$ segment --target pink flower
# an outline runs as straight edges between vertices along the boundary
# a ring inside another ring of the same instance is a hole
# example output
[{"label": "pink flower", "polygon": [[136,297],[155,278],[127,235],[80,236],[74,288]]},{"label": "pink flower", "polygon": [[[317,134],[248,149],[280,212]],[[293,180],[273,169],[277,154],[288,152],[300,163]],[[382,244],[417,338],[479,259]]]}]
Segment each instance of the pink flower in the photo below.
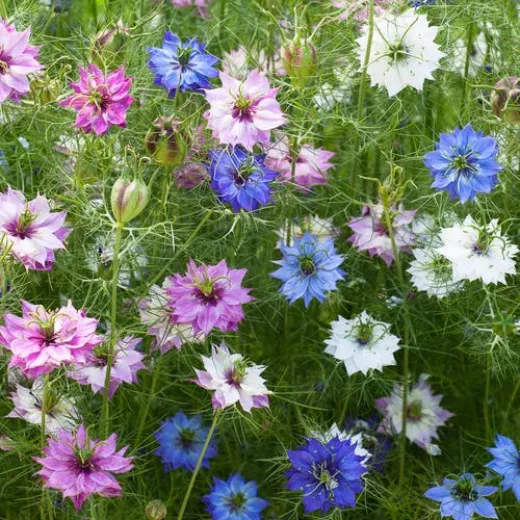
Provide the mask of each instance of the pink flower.
[{"label": "pink flower", "polygon": [[204,18],[208,18],[209,14],[208,9],[211,4],[211,0],[171,0],[173,7],[179,8],[190,7],[197,7],[197,13],[200,17]]},{"label": "pink flower", "polygon": [[269,396],[270,392],[264,384],[265,380],[260,376],[266,367],[247,363],[241,354],[231,354],[227,346],[223,344],[219,347],[213,345],[211,357],[202,356],[203,363],[206,370],[195,370],[197,378],[193,381],[203,388],[214,391],[212,399],[213,409],[225,408],[239,402],[245,411],[250,412],[252,408],[269,407]]},{"label": "pink flower", "polygon": [[132,77],[125,77],[125,71],[122,67],[105,76],[97,66],[89,64],[87,69],[80,67],[80,79],[78,83],[71,82],[70,86],[76,92],[60,103],[61,106],[71,107],[78,112],[75,123],[75,127],[82,127],[85,132],[93,132],[98,135],[106,133],[111,125],[126,127],[126,113],[134,100],[129,94],[132,84]]},{"label": "pink flower", "polygon": [[270,60],[264,50],[250,52],[241,44],[237,49],[224,53],[221,65],[223,72],[238,79],[242,80],[246,79],[252,67],[249,66],[251,60],[261,74],[269,74],[271,66],[273,72],[281,76],[286,75],[279,51]]},{"label": "pink flower", "polygon": [[[380,203],[377,204],[364,206],[361,217],[351,219],[348,225],[355,233],[347,240],[356,248],[360,251],[368,251],[371,256],[380,256],[389,267],[395,259],[391,241],[385,221],[384,214],[383,205]],[[390,214],[392,221],[392,226],[396,244],[398,250],[411,253],[411,246],[416,242],[416,236],[411,229],[410,225],[416,214],[416,210],[403,210],[402,206],[390,208]]]},{"label": "pink flower", "polygon": [[[338,18],[341,20],[347,20],[351,18],[358,22],[365,22],[368,18],[369,13],[368,10],[368,0],[330,0],[333,7],[343,10],[342,11]],[[375,3],[374,11],[377,16],[384,14],[391,0],[375,0],[374,5]]]},{"label": "pink flower", "polygon": [[210,104],[210,109],[203,115],[208,121],[208,128],[213,131],[213,137],[218,138],[221,144],[241,145],[251,152],[256,142],[265,146],[269,143],[271,130],[280,126],[286,122],[276,98],[278,88],[270,89],[268,79],[256,69],[250,73],[245,81],[241,81],[221,72],[220,77],[223,87],[214,89],[205,89],[206,98]]},{"label": "pink flower", "polygon": [[43,374],[48,373],[61,366],[73,363],[85,363],[88,356],[96,346],[102,343],[103,339],[95,334],[98,322],[94,319],[87,318],[84,310],[76,310],[69,301],[67,306],[55,311],[47,311],[41,306],[37,306],[22,300],[22,318],[9,314],[4,315],[4,326],[0,327],[0,343],[12,353],[9,367],[18,366],[28,378],[33,379]]},{"label": "pink flower", "polygon": [[64,226],[67,212],[56,212],[52,213],[46,198],[39,196],[27,203],[24,196],[20,191],[9,188],[5,194],[0,193],[0,249],[6,249],[28,269],[39,270],[51,270],[55,257],[53,251],[66,248],[64,242],[72,230]]},{"label": "pink flower", "polygon": [[95,494],[105,497],[121,496],[122,490],[120,485],[113,475],[130,471],[133,467],[132,461],[134,457],[125,457],[127,446],[116,452],[117,435],[113,434],[105,441],[90,440],[85,425],[81,425],[75,433],[71,433],[63,429],[58,432],[57,439],[48,438],[48,446],[43,448],[44,457],[37,457],[33,458],[43,467],[36,473],[42,477],[45,488],[57,489],[62,492],[64,498],[70,497],[78,512],[86,500]]},{"label": "pink flower", "polygon": [[202,332],[207,335],[214,327],[224,331],[237,330],[237,325],[245,317],[241,305],[252,301],[253,297],[249,296],[250,289],[241,287],[241,283],[247,271],[246,269],[229,269],[224,259],[215,266],[208,266],[204,264],[197,266],[194,261],[189,260],[186,276],[175,274],[168,279],[168,284],[165,288],[169,303],[173,310],[172,319],[174,323],[191,325],[196,334]]},{"label": "pink flower", "polygon": [[[321,148],[315,148],[311,145],[305,143],[301,148],[295,162],[294,183],[300,187],[305,191],[315,185],[327,183],[327,171],[334,166],[329,160],[336,154]],[[266,166],[280,173],[280,180],[292,182],[292,159],[287,138],[284,137],[270,148],[267,154],[265,162]]]},{"label": "pink flower", "polygon": [[29,82],[26,75],[36,73],[43,69],[43,66],[37,61],[39,48],[28,44],[30,36],[30,27],[22,32],[16,31],[15,27],[0,19],[0,103],[5,102],[8,98],[18,102],[20,96],[25,95],[29,92]]},{"label": "pink flower", "polygon": [[[139,370],[147,368],[142,362],[144,354],[135,350],[136,346],[141,342],[141,338],[125,337],[119,339],[115,346],[109,389],[109,398],[112,398],[116,390],[123,382],[130,383],[138,383],[137,373]],[[100,347],[91,352],[87,357],[86,362],[75,364],[72,370],[67,371],[67,376],[77,381],[82,385],[90,385],[94,393],[102,393],[104,390],[108,355],[105,347]]]}]

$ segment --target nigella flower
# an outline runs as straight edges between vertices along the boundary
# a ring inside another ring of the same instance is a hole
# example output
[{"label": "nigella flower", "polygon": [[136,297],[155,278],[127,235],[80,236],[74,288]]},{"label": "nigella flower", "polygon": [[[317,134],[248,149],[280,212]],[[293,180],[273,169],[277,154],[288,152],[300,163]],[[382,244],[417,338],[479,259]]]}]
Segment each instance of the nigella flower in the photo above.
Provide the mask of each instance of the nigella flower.
[{"label": "nigella flower", "polygon": [[497,174],[503,169],[496,161],[498,150],[498,143],[493,137],[484,136],[482,132],[475,132],[469,123],[462,129],[456,128],[451,134],[441,133],[439,142],[436,151],[426,154],[424,161],[425,165],[430,169],[434,181],[431,186],[440,190],[446,190],[452,199],[459,198],[463,204],[468,200],[473,201],[477,193],[490,193],[499,180]]},{"label": "nigella flower", "polygon": [[218,75],[218,70],[213,66],[218,62],[218,58],[206,52],[205,45],[199,42],[197,38],[193,38],[183,43],[178,36],[169,31],[164,34],[162,48],[152,47],[147,49],[149,56],[149,67],[155,75],[155,85],[162,86],[168,91],[169,97],[175,96],[177,92],[194,91],[213,88],[209,79]]},{"label": "nigella flower", "polygon": [[[438,438],[437,429],[445,425],[446,421],[455,415],[439,406],[443,395],[435,395],[427,381],[429,376],[423,373],[419,378],[418,383],[413,386],[407,396],[406,436],[411,442],[416,444],[431,455],[439,455],[441,451],[438,445],[434,444],[433,440]],[[385,416],[379,430],[383,432],[399,434],[402,430],[403,392],[402,385],[395,384],[390,397],[384,397],[376,400],[376,408]]]},{"label": "nigella flower", "polygon": [[[341,20],[347,20],[352,19],[358,22],[363,22],[367,20],[369,15],[368,4],[368,0],[330,0],[332,6],[342,11],[338,18]],[[389,0],[374,0],[374,10],[376,15],[382,15],[386,10],[387,4],[392,2]]]},{"label": "nigella flower", "polygon": [[220,347],[213,345],[211,357],[202,356],[205,371],[195,369],[197,377],[194,382],[203,388],[214,391],[212,398],[213,409],[226,408],[239,402],[244,410],[248,412],[253,408],[269,407],[269,400],[268,395],[272,393],[265,386],[265,380],[261,375],[266,367],[250,363],[240,354],[231,354],[227,346],[223,342]]},{"label": "nigella flower", "polygon": [[198,16],[202,18],[209,18],[209,13],[208,8],[211,4],[211,0],[171,0],[173,7],[177,8],[192,7],[196,7]]},{"label": "nigella flower", "polygon": [[282,60],[279,51],[272,56],[268,56],[262,48],[258,51],[244,48],[246,46],[240,45],[237,49],[224,53],[222,61],[222,71],[230,76],[241,80],[245,80],[252,69],[256,67],[261,74],[267,74],[272,71],[281,76],[286,75]]},{"label": "nigella flower", "polygon": [[39,196],[32,200],[27,202],[23,194],[19,191],[8,188],[6,193],[0,193],[0,249],[6,249],[28,269],[39,270],[51,270],[55,259],[54,251],[65,248],[65,241],[72,230],[64,225],[67,214],[66,212],[52,212],[47,199],[43,196]]},{"label": "nigella flower", "polygon": [[97,320],[88,318],[84,310],[76,310],[69,301],[67,305],[55,311],[47,311],[41,306],[22,301],[22,318],[9,314],[4,315],[4,326],[0,326],[0,343],[12,353],[9,367],[19,367],[28,378],[35,378],[43,374],[48,373],[62,365],[68,365],[72,363],[84,363],[93,349],[103,341],[102,337],[96,335]]},{"label": "nigella flower", "polygon": [[[183,468],[193,472],[210,429],[202,424],[202,415],[198,414],[187,417],[181,410],[176,415],[162,422],[159,430],[155,433],[155,437],[159,444],[159,446],[154,453],[160,457],[166,471],[171,471],[175,469]],[[202,461],[202,467],[209,468],[209,460],[217,456],[217,450],[216,441],[212,438]]]},{"label": "nigella flower", "polygon": [[495,446],[486,450],[494,457],[492,461],[485,465],[490,468],[503,477],[502,486],[504,490],[512,489],[516,498],[520,503],[520,454],[514,442],[509,438],[502,435],[498,434],[495,440]]},{"label": "nigella flower", "polygon": [[300,238],[295,238],[293,246],[281,244],[282,260],[273,262],[282,267],[270,274],[283,282],[280,291],[292,303],[302,297],[307,308],[313,298],[321,302],[325,299],[326,291],[336,290],[336,282],[344,279],[345,272],[339,268],[344,259],[342,255],[337,254],[333,240],[319,241],[317,237],[307,232]]},{"label": "nigella flower", "polygon": [[442,486],[434,486],[424,493],[427,498],[441,503],[440,508],[441,517],[450,517],[456,520],[471,520],[475,514],[479,515],[485,518],[498,518],[497,514],[493,505],[486,497],[495,493],[498,489],[498,487],[478,485],[474,476],[470,473],[466,473],[461,475],[458,479],[445,478]]},{"label": "nigella flower", "polygon": [[436,0],[409,0],[409,4],[413,7],[417,8],[422,6],[434,4]]},{"label": "nigella flower", "polygon": [[[358,251],[367,251],[371,257],[380,256],[389,267],[394,260],[394,253],[384,213],[383,205],[379,203],[374,205],[367,205],[363,207],[361,217],[352,218],[347,225],[355,232],[348,240]],[[390,207],[390,217],[396,245],[398,250],[411,253],[411,246],[415,243],[416,237],[410,226],[416,214],[416,210],[405,210],[399,205]]]},{"label": "nigella flower", "polygon": [[362,456],[356,455],[356,444],[350,440],[342,440],[336,437],[324,444],[316,439],[307,439],[305,445],[287,452],[292,468],[285,474],[289,479],[287,485],[288,489],[302,492],[304,509],[306,514],[319,510],[324,513],[335,507],[342,509],[349,507],[355,507],[356,495],[362,491],[364,486],[362,476],[366,472]]},{"label": "nigella flower", "polygon": [[39,72],[43,67],[38,61],[38,55],[39,47],[28,44],[31,32],[30,27],[21,32],[16,31],[15,27],[0,19],[0,103],[4,102],[8,99],[19,101],[20,97],[28,94],[30,85],[28,80],[27,75]]},{"label": "nigella flower", "polygon": [[240,472],[229,476],[227,480],[222,480],[214,477],[214,482],[210,494],[204,496],[203,500],[206,505],[206,510],[211,516],[212,520],[262,520],[262,512],[268,505],[267,501],[257,496],[257,484],[253,481],[245,481]]},{"label": "nigella flower", "polygon": [[175,274],[169,278],[165,288],[168,304],[173,310],[171,315],[173,323],[191,325],[195,334],[202,333],[206,335],[214,328],[224,331],[236,331],[244,316],[242,305],[253,300],[249,293],[250,289],[241,287],[241,283],[247,271],[246,269],[232,269],[228,267],[224,259],[215,266],[210,266],[203,264],[198,266],[191,259],[188,264],[186,276]]},{"label": "nigella flower", "polygon": [[[141,343],[142,339],[129,336],[117,339],[115,347],[110,376],[109,391],[109,398],[112,398],[116,390],[123,382],[130,383],[138,383],[137,372],[146,368],[142,361],[145,355],[135,349]],[[67,376],[75,380],[82,385],[90,385],[94,393],[103,393],[104,391],[108,359],[108,346],[106,343],[98,347],[88,354],[85,362],[79,363],[75,363],[72,369],[67,372]]]},{"label": "nigella flower", "polygon": [[248,75],[247,80],[241,81],[221,72],[220,77],[223,87],[204,91],[211,108],[203,115],[208,121],[208,128],[213,131],[213,137],[218,138],[221,144],[241,145],[251,152],[256,143],[267,146],[270,140],[271,130],[284,124],[286,120],[276,99],[278,88],[271,89],[267,78],[256,69]]},{"label": "nigella flower", "polygon": [[349,376],[361,371],[365,375],[371,370],[382,370],[384,366],[395,365],[394,353],[399,350],[399,338],[390,333],[390,324],[375,320],[365,311],[353,319],[347,320],[341,316],[331,323],[331,337],[324,342],[327,346],[325,351],[344,363]]},{"label": "nigella flower", "polygon": [[63,429],[58,432],[56,439],[48,438],[48,445],[43,448],[43,456],[34,458],[43,468],[36,473],[42,477],[45,488],[56,489],[62,492],[64,498],[69,497],[78,512],[89,497],[96,495],[107,497],[121,496],[122,488],[112,473],[125,473],[133,469],[132,457],[126,457],[127,446],[116,452],[117,434],[112,434],[105,441],[90,440],[86,427],[82,424],[75,432],[71,433]]},{"label": "nigella flower", "polygon": [[87,69],[79,67],[80,79],[77,83],[71,81],[70,85],[75,93],[59,103],[61,106],[70,107],[78,112],[74,126],[82,128],[86,132],[93,132],[97,135],[103,135],[112,125],[126,127],[126,114],[134,100],[129,94],[132,84],[132,77],[125,77],[125,71],[122,67],[106,75],[95,65],[89,64]]},{"label": "nigella flower", "polygon": [[210,158],[209,169],[211,177],[211,186],[221,201],[230,204],[235,213],[242,209],[246,211],[253,211],[273,201],[271,197],[271,183],[277,178],[278,173],[264,165],[264,155],[251,155],[240,148],[213,150],[209,152]]}]

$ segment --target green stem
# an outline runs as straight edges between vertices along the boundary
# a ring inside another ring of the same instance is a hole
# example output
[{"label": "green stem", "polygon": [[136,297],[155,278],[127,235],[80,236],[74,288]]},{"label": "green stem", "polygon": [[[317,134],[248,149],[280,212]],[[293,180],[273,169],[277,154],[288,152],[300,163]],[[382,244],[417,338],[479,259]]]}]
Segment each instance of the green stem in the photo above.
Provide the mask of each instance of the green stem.
[{"label": "green stem", "polygon": [[469,14],[470,13],[471,22],[469,27],[467,36],[466,53],[464,71],[464,80],[462,92],[461,107],[461,115],[463,112],[463,110],[466,106],[466,101],[467,85],[471,60],[473,49],[474,40],[475,32],[475,24],[473,20],[473,10],[470,6]]},{"label": "green stem", "polygon": [[520,376],[517,376],[517,381],[509,400],[505,413],[503,423],[503,428],[501,429],[504,429],[505,424],[512,408],[517,395],[520,389]]},{"label": "green stem", "polygon": [[483,414],[485,427],[485,431],[486,439],[490,440],[491,434],[491,429],[489,413],[490,385],[491,387],[491,373],[492,355],[490,351],[487,357],[486,375],[485,384],[485,391],[483,403]]},{"label": "green stem", "polygon": [[107,367],[103,397],[102,413],[105,438],[109,433],[109,390],[112,366],[117,338],[117,330],[116,326],[117,316],[117,298],[119,267],[119,255],[121,247],[123,226],[119,221],[115,228],[115,235],[114,252],[112,266],[112,275],[110,325],[111,326],[110,335],[109,350],[107,360]]},{"label": "green stem", "polygon": [[90,519],[93,520],[97,520],[96,509],[96,505],[94,500],[93,497],[90,501]]},{"label": "green stem", "polygon": [[214,415],[214,417],[208,433],[203,447],[192,475],[187,489],[178,515],[177,520],[181,520],[184,518],[184,514],[199,471],[203,461],[206,452],[213,434],[218,422],[221,413],[221,409],[217,409]]}]

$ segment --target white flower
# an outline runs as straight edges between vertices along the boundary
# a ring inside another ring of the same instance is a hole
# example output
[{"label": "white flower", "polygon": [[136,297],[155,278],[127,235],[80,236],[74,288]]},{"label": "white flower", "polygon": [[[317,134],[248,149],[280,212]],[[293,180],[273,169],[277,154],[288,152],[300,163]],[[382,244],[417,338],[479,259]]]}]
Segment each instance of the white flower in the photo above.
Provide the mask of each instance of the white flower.
[{"label": "white flower", "polygon": [[[430,27],[426,15],[419,15],[412,8],[400,14],[393,14],[389,13],[374,19],[373,39],[367,71],[371,79],[372,86],[378,85],[386,86],[389,96],[394,96],[407,86],[411,86],[421,92],[425,79],[434,79],[432,74],[439,66],[439,61],[445,54],[439,50],[439,46],[433,41],[437,35],[438,27]],[[363,66],[368,42],[369,27],[365,23],[361,36],[357,39],[358,47],[358,56]]]},{"label": "white flower", "polygon": [[294,238],[302,238],[306,231],[317,237],[319,242],[325,241],[333,237],[335,233],[334,225],[331,220],[312,215],[312,216],[303,217],[297,221],[295,220],[291,221],[290,228],[290,240],[287,234],[289,221],[286,219],[284,227],[279,229],[277,233],[281,240],[277,242],[277,247],[280,247],[280,242],[282,241],[289,246],[293,244]]},{"label": "white flower", "polygon": [[352,92],[355,82],[355,72],[353,66],[348,66],[333,70],[337,85],[327,82],[323,84],[317,94],[314,95],[313,99],[316,107],[324,111],[330,111],[338,104],[349,104],[352,98]]},{"label": "white flower", "polygon": [[357,372],[362,372],[365,376],[370,369],[382,371],[382,367],[396,364],[393,354],[399,349],[399,338],[391,334],[389,324],[374,320],[364,311],[354,319],[347,320],[341,316],[331,324],[331,337],[325,341],[327,347],[324,352],[332,355],[337,359],[344,362],[348,374],[351,375]]},{"label": "white flower", "polygon": [[440,235],[443,245],[437,250],[453,263],[453,281],[470,280],[480,280],[486,284],[506,283],[505,274],[516,274],[515,262],[514,258],[518,252],[518,247],[510,242],[508,237],[502,235],[497,219],[493,219],[487,226],[479,226],[469,214],[462,224],[456,224],[452,227],[442,229]]},{"label": "white flower", "polygon": [[[469,77],[473,77],[479,73],[485,62],[488,48],[486,36],[484,32],[480,32],[473,41],[472,49],[470,51],[468,75]],[[450,58],[447,62],[450,70],[451,70],[464,76],[467,56],[467,38],[462,37],[455,41]]]}]

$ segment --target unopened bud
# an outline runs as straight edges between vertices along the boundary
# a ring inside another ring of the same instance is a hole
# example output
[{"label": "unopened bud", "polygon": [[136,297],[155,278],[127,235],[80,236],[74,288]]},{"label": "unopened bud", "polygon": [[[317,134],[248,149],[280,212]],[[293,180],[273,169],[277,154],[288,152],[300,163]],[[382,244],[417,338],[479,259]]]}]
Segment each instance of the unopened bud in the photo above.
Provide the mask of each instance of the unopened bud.
[{"label": "unopened bud", "polygon": [[106,50],[115,55],[119,49],[123,46],[125,40],[130,34],[130,29],[119,20],[115,26],[105,29],[98,33],[91,47],[91,60],[101,65],[103,64],[102,53]]},{"label": "unopened bud", "polygon": [[167,514],[167,508],[161,500],[151,500],[147,505],[145,509],[145,515],[147,520],[162,520],[166,518]]},{"label": "unopened bud", "polygon": [[520,124],[520,78],[512,76],[501,79],[495,86],[491,94],[491,101],[493,113],[507,122],[513,124]]},{"label": "unopened bud", "polygon": [[111,204],[113,215],[118,223],[126,223],[138,216],[144,210],[147,205],[149,197],[148,189],[145,183],[140,180],[134,180],[130,182],[123,178],[119,178],[113,186],[111,194]]},{"label": "unopened bud", "polygon": [[42,104],[48,103],[56,100],[62,89],[59,81],[55,78],[51,78],[45,74],[41,74],[31,81],[30,90],[31,97],[36,101],[38,101]]},{"label": "unopened bud", "polygon": [[164,166],[175,167],[180,166],[185,160],[187,149],[185,140],[181,134],[179,121],[171,117],[163,117],[161,116],[154,121],[153,126],[147,133],[145,139],[145,145],[146,149],[154,158],[156,162]]},{"label": "unopened bud", "polygon": [[298,32],[293,40],[286,43],[281,50],[281,56],[284,68],[294,85],[298,88],[303,88],[308,80],[315,72],[317,68],[317,53],[315,48],[308,39],[303,39]]}]

